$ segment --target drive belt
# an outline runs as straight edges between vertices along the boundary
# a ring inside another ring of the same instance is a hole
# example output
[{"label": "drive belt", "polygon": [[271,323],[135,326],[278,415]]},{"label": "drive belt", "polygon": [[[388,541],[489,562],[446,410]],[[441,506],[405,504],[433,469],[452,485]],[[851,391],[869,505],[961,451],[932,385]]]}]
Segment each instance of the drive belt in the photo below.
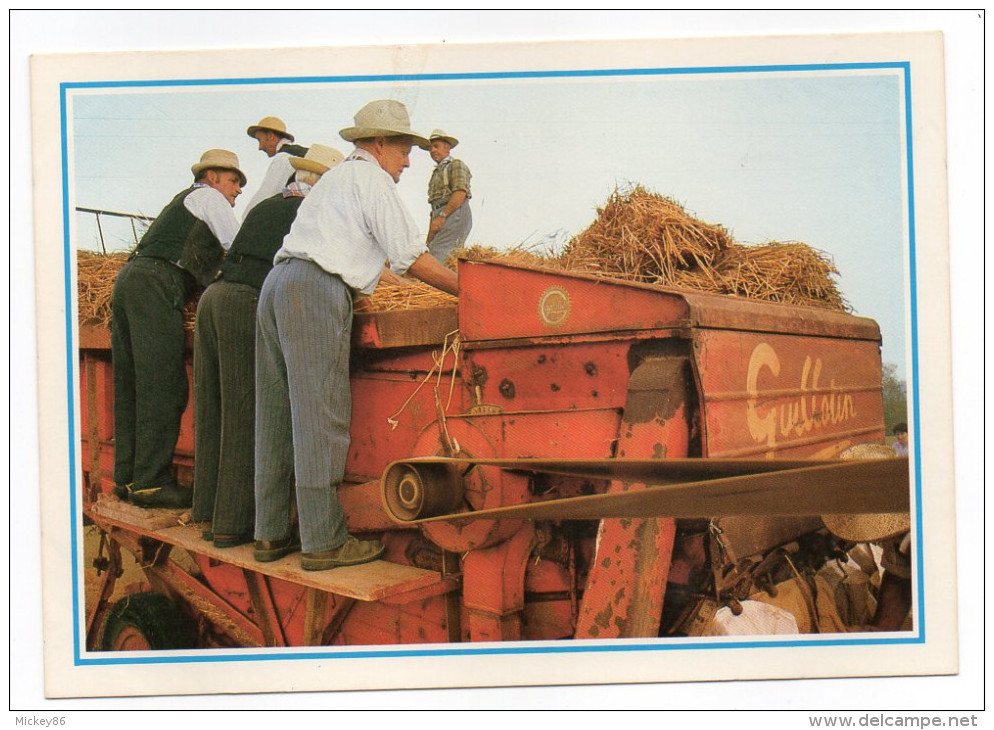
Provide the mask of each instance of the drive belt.
[{"label": "drive belt", "polygon": [[[908,460],[899,458],[849,461],[681,459],[643,461],[627,460],[462,459],[429,457],[393,462],[384,473],[381,486],[387,511],[396,522],[413,525],[439,521],[462,522],[474,519],[524,519],[547,520],[656,517],[707,518],[735,515],[792,516],[843,514],[903,513],[910,509]],[[494,467],[516,473],[544,474],[646,485],[642,488],[533,502],[475,511],[460,511],[462,479],[470,470],[482,467]]]}]

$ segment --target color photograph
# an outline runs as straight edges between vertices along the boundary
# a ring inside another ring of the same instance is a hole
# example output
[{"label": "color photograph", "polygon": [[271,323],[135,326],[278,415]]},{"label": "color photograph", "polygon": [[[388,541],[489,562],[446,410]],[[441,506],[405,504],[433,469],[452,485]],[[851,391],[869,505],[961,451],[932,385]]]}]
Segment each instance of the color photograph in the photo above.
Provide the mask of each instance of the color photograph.
[{"label": "color photograph", "polygon": [[46,697],[67,698],[948,675],[959,672],[956,565],[953,486],[947,186],[942,33],[660,39],[182,51],[145,54],[38,55],[31,58],[36,267],[59,276],[37,279]]}]

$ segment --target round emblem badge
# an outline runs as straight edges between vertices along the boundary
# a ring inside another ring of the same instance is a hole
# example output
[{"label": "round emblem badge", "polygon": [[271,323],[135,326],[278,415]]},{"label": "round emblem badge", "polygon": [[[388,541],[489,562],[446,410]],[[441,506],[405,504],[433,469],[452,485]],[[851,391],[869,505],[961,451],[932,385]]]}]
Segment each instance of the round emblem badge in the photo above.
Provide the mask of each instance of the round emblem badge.
[{"label": "round emblem badge", "polygon": [[548,326],[557,326],[562,324],[568,319],[570,312],[570,299],[568,293],[560,287],[550,287],[540,297],[538,310],[540,319]]}]

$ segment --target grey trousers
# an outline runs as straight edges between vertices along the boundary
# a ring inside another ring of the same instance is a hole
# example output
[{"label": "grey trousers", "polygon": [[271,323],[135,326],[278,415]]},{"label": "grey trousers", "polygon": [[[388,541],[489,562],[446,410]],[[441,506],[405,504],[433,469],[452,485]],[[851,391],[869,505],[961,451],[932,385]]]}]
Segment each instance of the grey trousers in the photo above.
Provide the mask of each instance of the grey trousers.
[{"label": "grey trousers", "polygon": [[[434,237],[428,247],[430,253],[439,261],[444,264],[452,252],[464,246],[472,227],[472,216],[468,199],[449,216],[441,229]],[[445,205],[433,207],[431,220],[436,219],[444,206]]]},{"label": "grey trousers", "polygon": [[248,284],[228,282],[222,279],[209,286],[198,303],[194,350],[195,467],[192,517],[196,521],[212,520],[212,531],[222,535],[250,535],[254,527],[255,348],[256,313],[259,291]]},{"label": "grey trousers", "polygon": [[256,337],[256,451],[255,456],[256,540],[276,541],[286,538],[291,531],[290,494],[295,487],[303,552],[316,552],[339,547],[347,537],[345,519],[336,491],[343,477],[350,440],[351,402],[349,366],[352,313],[351,292],[338,276],[330,275],[314,263],[297,258],[279,262],[268,275],[260,292]]},{"label": "grey trousers", "polygon": [[117,485],[133,484],[135,489],[162,487],[175,483],[172,467],[173,455],[179,434],[181,418],[188,401],[189,388],[184,359],[185,337],[183,308],[192,291],[192,280],[177,267],[160,259],[139,257],[126,264],[116,278],[111,299],[112,314],[111,342],[114,377],[115,461],[114,478]]}]

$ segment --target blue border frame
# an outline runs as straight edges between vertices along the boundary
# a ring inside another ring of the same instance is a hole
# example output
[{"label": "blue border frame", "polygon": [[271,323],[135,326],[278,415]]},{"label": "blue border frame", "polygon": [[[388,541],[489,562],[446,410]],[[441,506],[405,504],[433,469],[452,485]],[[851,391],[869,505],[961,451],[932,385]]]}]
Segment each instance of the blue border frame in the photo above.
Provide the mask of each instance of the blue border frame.
[{"label": "blue border frame", "polygon": [[[621,69],[435,74],[327,76],[311,76],[272,78],[67,82],[60,83],[60,106],[65,295],[68,390],[70,478],[69,489],[72,546],[71,565],[73,593],[72,609],[74,665],[84,666],[307,659],[335,659],[417,657],[457,655],[464,656],[595,653],[626,651],[655,651],[919,644],[925,643],[924,583],[922,527],[920,423],[918,350],[917,287],[911,82],[910,62],[860,63]],[[463,646],[433,649],[374,649],[335,651],[291,652],[276,650],[260,652],[178,654],[149,657],[82,657],[81,652],[79,611],[77,486],[76,482],[77,438],[75,431],[75,389],[78,382],[78,347],[74,347],[71,266],[73,252],[69,235],[69,199],[67,113],[67,93],[72,89],[229,86],[254,86],[276,84],[396,82],[560,78],[579,78],[824,71],[880,70],[903,70],[909,243],[909,264],[911,335],[911,387],[915,452],[917,604],[918,636],[889,638],[875,635],[827,640],[673,642],[606,644],[582,642],[490,647]]]}]

